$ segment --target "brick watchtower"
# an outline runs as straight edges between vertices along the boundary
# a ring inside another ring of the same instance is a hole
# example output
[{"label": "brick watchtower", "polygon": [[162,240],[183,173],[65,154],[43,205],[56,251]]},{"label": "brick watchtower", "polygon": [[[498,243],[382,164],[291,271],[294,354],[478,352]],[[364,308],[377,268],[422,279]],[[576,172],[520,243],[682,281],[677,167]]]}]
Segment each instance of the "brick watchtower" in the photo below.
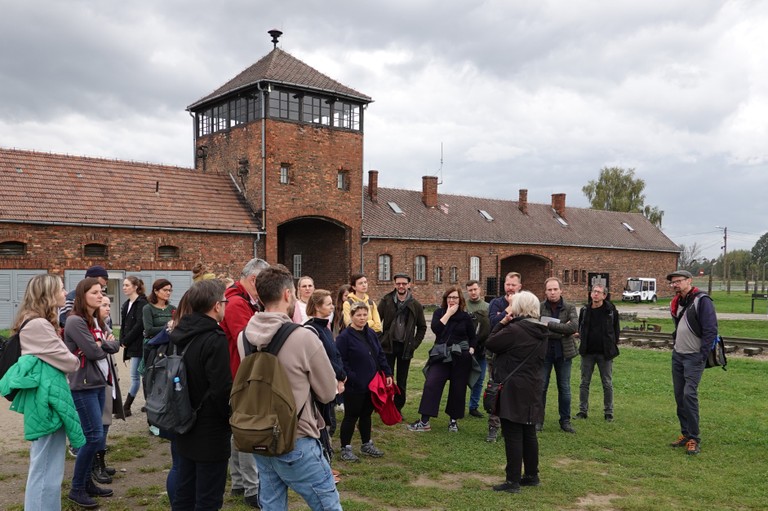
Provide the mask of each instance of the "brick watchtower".
[{"label": "brick watchtower", "polygon": [[274,49],[260,60],[210,94],[190,105],[187,110],[194,114],[195,152],[195,169],[230,175],[259,220],[263,236],[257,244],[257,254],[272,263],[280,262],[293,271],[296,277],[305,274],[315,277],[316,286],[331,289],[346,281],[351,270],[361,255],[363,172],[363,111],[372,99],[326,76],[276,46],[281,32],[271,30]]}]

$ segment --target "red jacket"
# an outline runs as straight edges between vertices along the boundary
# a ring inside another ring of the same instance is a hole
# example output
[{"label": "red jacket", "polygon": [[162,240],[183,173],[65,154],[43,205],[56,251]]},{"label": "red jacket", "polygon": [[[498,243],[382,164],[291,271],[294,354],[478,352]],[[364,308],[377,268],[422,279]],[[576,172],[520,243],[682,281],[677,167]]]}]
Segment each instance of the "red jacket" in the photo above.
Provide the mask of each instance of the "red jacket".
[{"label": "red jacket", "polygon": [[237,340],[240,333],[245,327],[255,312],[260,310],[258,304],[253,304],[248,293],[239,281],[225,290],[225,298],[229,300],[226,306],[225,315],[223,320],[220,324],[226,335],[228,342],[230,358],[230,367],[233,379],[234,379],[240,364],[240,358],[237,346]]}]

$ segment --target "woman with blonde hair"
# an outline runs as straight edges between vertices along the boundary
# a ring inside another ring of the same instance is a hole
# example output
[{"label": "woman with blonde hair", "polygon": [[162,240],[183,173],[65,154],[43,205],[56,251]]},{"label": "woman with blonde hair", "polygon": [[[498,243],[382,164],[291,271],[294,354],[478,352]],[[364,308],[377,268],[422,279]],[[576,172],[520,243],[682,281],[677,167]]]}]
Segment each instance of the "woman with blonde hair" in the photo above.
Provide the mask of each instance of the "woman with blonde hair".
[{"label": "woman with blonde hair", "polygon": [[[26,484],[24,510],[61,510],[61,487],[65,467],[66,437],[75,448],[85,445],[85,438],[76,414],[75,407],[65,374],[76,371],[79,364],[78,358],[67,348],[59,334],[58,310],[66,303],[66,293],[60,277],[48,274],[34,276],[28,283],[12,329],[19,334],[22,356],[0,381],[0,390],[4,395],[16,388],[14,382],[23,379],[27,381],[25,388],[18,390],[11,409],[24,414],[25,438],[31,441],[29,470]],[[36,384],[33,388],[28,387],[28,382],[34,380]]]},{"label": "woman with blonde hair", "polygon": [[[540,484],[538,474],[538,443],[535,424],[543,421],[543,390],[544,378],[542,370],[547,350],[548,329],[540,320],[540,302],[535,295],[526,290],[512,296],[511,313],[505,315],[495,327],[486,342],[486,348],[495,354],[492,378],[493,382],[505,382],[498,398],[497,414],[500,418],[502,434],[504,439],[507,464],[504,482],[492,488],[496,491],[519,493],[521,486],[536,486]],[[525,475],[521,475],[523,462],[525,466]]]},{"label": "woman with blonde hair", "polygon": [[308,320],[307,307],[313,292],[315,291],[315,287],[313,279],[308,276],[303,276],[298,279],[296,287],[297,291],[297,299],[292,319],[294,323],[303,324]]}]

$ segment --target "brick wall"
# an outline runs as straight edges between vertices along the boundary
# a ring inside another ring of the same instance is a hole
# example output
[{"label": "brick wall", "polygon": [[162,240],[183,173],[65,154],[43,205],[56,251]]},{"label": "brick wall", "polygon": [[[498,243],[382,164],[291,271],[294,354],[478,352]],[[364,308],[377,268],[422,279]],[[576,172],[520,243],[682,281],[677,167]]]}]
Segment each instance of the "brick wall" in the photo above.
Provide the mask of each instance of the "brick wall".
[{"label": "brick wall", "polygon": [[[392,281],[378,281],[378,256],[384,254],[392,256],[392,274],[404,272],[414,276],[414,258],[420,254],[427,257],[426,280],[419,282],[414,280],[412,284],[414,296],[424,304],[438,304],[445,289],[450,285],[450,266],[458,267],[458,282],[462,287],[469,278],[469,261],[472,256],[481,257],[480,281],[487,294],[496,295],[494,291],[487,288],[487,277],[498,277],[498,283],[503,284],[503,276],[509,271],[517,271],[522,274],[524,288],[543,298],[544,279],[551,275],[563,279],[564,271],[568,270],[569,280],[563,287],[566,300],[585,301],[587,296],[587,282],[581,276],[593,272],[609,273],[612,298],[619,302],[625,279],[634,276],[653,277],[657,279],[659,297],[670,296],[671,292],[666,285],[665,275],[676,267],[676,254],[620,250],[538,246],[495,245],[461,243],[437,243],[424,241],[373,240],[364,247],[364,268],[369,280],[369,294],[377,299],[394,288]],[[434,283],[434,266],[443,267],[442,283]],[[573,281],[573,270],[577,271],[577,282]]]},{"label": "brick wall", "polygon": [[[0,269],[31,269],[42,268],[61,275],[67,269],[83,269],[96,264],[102,265],[108,269],[128,271],[153,270],[190,270],[197,261],[208,263],[214,273],[226,273],[236,279],[245,263],[253,257],[255,236],[245,235],[180,232],[162,232],[154,230],[139,230],[112,228],[91,229],[87,227],[8,224],[0,224],[0,241],[20,241],[27,244],[26,255],[21,257],[0,257]],[[107,258],[84,258],[83,246],[90,243],[107,245]],[[179,257],[165,260],[157,257],[157,246],[170,245],[179,247]],[[261,254],[264,250],[263,243],[256,248]]]}]

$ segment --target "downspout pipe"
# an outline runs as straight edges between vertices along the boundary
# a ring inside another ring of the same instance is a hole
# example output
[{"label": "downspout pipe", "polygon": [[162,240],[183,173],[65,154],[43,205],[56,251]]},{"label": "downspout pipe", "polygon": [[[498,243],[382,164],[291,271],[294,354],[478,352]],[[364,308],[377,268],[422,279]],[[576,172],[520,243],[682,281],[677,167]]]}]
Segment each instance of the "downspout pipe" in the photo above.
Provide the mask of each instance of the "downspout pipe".
[{"label": "downspout pipe", "polygon": [[261,154],[261,165],[262,169],[261,176],[261,226],[263,230],[266,230],[266,144],[265,140],[266,132],[266,123],[267,107],[265,97],[265,89],[262,88],[262,82],[257,83],[257,88],[259,91],[259,100],[261,104],[262,115],[261,122],[261,138],[260,142]]}]

